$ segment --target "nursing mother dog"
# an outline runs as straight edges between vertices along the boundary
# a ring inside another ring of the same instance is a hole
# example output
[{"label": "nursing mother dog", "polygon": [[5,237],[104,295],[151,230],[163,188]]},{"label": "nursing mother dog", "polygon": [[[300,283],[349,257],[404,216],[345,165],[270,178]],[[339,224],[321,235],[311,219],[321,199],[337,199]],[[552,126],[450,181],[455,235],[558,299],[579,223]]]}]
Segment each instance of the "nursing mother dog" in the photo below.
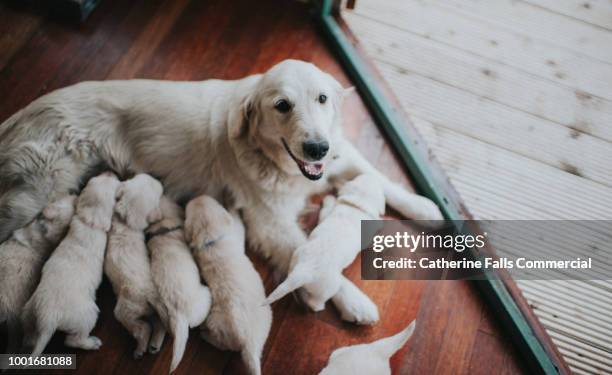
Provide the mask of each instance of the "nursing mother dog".
[{"label": "nursing mother dog", "polygon": [[220,199],[230,197],[234,208],[241,209],[249,244],[263,256],[269,258],[280,274],[286,272],[293,251],[307,240],[296,220],[309,195],[343,183],[364,172],[377,174],[383,185],[387,203],[406,217],[427,220],[442,219],[438,207],[428,199],[408,192],[375,170],[341,134],[341,104],[346,91],[332,76],[303,61],[285,60],[263,73],[232,81],[214,80],[183,82],[140,80],[85,82],[55,91],[36,100],[0,125],[0,242],[6,240],[12,231],[27,224],[52,200],[82,186],[97,167],[105,165],[121,175],[132,173],[147,173],[160,178],[169,197],[182,201],[203,193]]}]

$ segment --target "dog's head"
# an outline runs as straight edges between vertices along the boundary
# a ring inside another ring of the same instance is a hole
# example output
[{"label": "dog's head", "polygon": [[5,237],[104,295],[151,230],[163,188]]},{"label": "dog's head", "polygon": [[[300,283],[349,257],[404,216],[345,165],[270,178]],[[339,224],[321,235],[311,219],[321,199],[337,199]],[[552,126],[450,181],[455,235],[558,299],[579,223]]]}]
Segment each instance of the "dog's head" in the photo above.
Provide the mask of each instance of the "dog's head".
[{"label": "dog's head", "polygon": [[206,244],[217,240],[231,230],[230,228],[233,218],[227,210],[213,198],[209,196],[203,195],[190,201],[186,207],[185,222],[185,236],[191,247],[195,249],[202,249]]},{"label": "dog's head", "polygon": [[367,213],[371,216],[377,218],[383,214],[385,209],[385,199],[383,189],[381,183],[376,176],[366,174],[362,174],[347,182],[338,190],[338,203],[345,202],[359,208]]},{"label": "dog's head", "polygon": [[113,209],[115,202],[116,192],[120,183],[116,175],[110,172],[106,172],[91,179],[90,179],[78,198],[76,209],[76,213],[81,220],[88,225],[94,228],[106,231],[110,230]]},{"label": "dog's head", "polygon": [[66,230],[74,214],[76,195],[68,195],[49,204],[42,212],[43,223],[45,230],[45,238],[54,243],[59,242],[66,232]]},{"label": "dog's head", "polygon": [[265,155],[287,174],[296,175],[302,174],[310,180],[318,180],[323,176],[325,164],[337,138],[341,132],[340,116],[342,100],[347,91],[330,75],[322,71],[312,64],[295,60],[284,60],[259,77],[252,92],[246,95],[241,105],[241,123],[232,130],[233,136],[246,135],[261,148]]},{"label": "dog's head", "polygon": [[146,174],[139,174],[129,180],[121,183],[117,191],[117,202],[115,206],[115,211],[119,216],[129,227],[138,230],[144,230],[150,224],[162,219],[162,214],[159,205],[163,190],[161,183],[152,177]]}]

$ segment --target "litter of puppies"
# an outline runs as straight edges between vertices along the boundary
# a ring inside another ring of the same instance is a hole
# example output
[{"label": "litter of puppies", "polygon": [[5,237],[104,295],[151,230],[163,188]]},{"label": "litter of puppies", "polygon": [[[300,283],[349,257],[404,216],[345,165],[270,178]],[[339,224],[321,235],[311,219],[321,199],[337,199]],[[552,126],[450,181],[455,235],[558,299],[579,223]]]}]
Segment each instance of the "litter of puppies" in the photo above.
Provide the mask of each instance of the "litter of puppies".
[{"label": "litter of puppies", "polygon": [[[341,273],[359,253],[359,220],[379,219],[384,212],[384,194],[375,177],[361,174],[338,190],[338,199],[328,196],[324,201],[319,223],[304,245],[294,251],[286,279],[266,298],[263,281],[246,255],[245,229],[239,212],[205,195],[193,199],[183,208],[163,194],[162,184],[149,175],[141,174],[122,182],[112,173],[106,172],[89,180],[79,197],[70,195],[53,202],[29,225],[14,232],[8,240],[0,245],[0,323],[6,321],[9,327],[11,350],[22,349],[34,356],[41,355],[56,330],[67,332],[65,346],[90,350],[100,349],[102,341],[91,334],[100,313],[94,297],[104,275],[109,279],[117,298],[114,315],[135,340],[134,359],[140,358],[147,352],[154,354],[161,349],[167,331],[172,335],[173,347],[170,373],[177,369],[185,350],[190,328],[200,327],[202,338],[219,349],[239,352],[246,368],[250,374],[261,374],[261,356],[272,325],[271,303],[294,291],[311,310],[321,311],[329,299],[335,304],[343,319],[360,324],[373,324],[379,319],[377,306]],[[414,329],[414,322],[397,335],[368,344],[357,345],[335,350],[322,374],[364,373],[389,373],[388,358],[406,343]],[[361,317],[345,310],[349,304],[342,300],[348,296],[361,305]],[[337,243],[338,236],[342,236],[342,246]]]}]

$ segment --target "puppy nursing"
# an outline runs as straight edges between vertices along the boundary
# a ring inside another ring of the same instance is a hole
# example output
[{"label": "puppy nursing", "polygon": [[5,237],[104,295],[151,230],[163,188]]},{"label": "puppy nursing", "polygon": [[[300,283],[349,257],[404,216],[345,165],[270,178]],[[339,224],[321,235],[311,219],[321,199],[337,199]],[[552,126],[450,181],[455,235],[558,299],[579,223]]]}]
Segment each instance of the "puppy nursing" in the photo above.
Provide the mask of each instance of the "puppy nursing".
[{"label": "puppy nursing", "polygon": [[391,369],[389,364],[389,360],[398,350],[402,348],[412,335],[415,328],[416,321],[414,321],[403,330],[394,336],[385,338],[366,344],[362,344],[344,347],[337,349],[331,354],[328,364],[318,375],[333,375],[356,374],[370,375],[373,374],[380,375],[391,374]]},{"label": "puppy nursing", "polygon": [[107,232],[110,228],[115,196],[119,182],[115,175],[106,173],[90,180],[79,197],[76,206],[76,214],[72,219],[68,233],[53,253],[43,268],[40,283],[24,308],[23,317],[27,343],[34,346],[32,355],[37,356],[41,354],[55,331],[61,330],[67,333],[64,345],[89,350],[98,349],[102,343],[98,338],[89,335],[96,323],[99,311],[95,301],[95,293],[102,280],[104,256],[107,239]]},{"label": "puppy nursing", "polygon": [[190,328],[200,325],[206,318],[209,312],[211,304],[211,296],[208,288],[201,284],[197,266],[186,243],[183,228],[183,210],[175,203],[166,196],[162,196],[160,204],[162,220],[150,226],[146,231],[148,239],[147,243],[150,253],[152,278],[167,312],[163,318],[174,336],[173,351],[170,372],[174,371],[178,365],[184,353]]},{"label": "puppy nursing", "polygon": [[[156,352],[160,348],[165,332],[158,319],[154,318],[154,309],[163,311],[160,299],[152,279],[149,256],[145,242],[144,231],[149,224],[161,219],[161,214],[159,210],[159,203],[163,191],[161,183],[148,175],[140,174],[120,185],[117,192],[118,201],[115,206],[111,229],[109,232],[107,250],[104,265],[104,270],[112,285],[117,298],[117,303],[114,310],[115,317],[130,333],[137,340],[137,346],[134,352],[134,358],[141,358],[149,345],[151,352]],[[153,338],[151,342],[151,325],[143,319],[148,317],[155,321]]]},{"label": "puppy nursing", "polygon": [[[337,294],[342,288],[353,293],[359,293],[358,289],[342,275],[342,270],[350,265],[360,250],[360,220],[378,219],[384,212],[385,204],[382,188],[374,176],[363,174],[345,184],[339,191],[337,200],[330,196],[325,198],[320,215],[320,222],[310,235],[307,242],[296,250],[291,259],[290,271],[286,279],[267,297],[267,302],[271,303],[299,288],[300,297],[313,311],[323,310],[326,302]],[[370,302],[376,312],[371,320],[378,320],[377,308]],[[371,323],[371,321],[363,321],[360,323]],[[338,306],[342,313],[342,306]]]},{"label": "puppy nursing", "polygon": [[202,338],[220,349],[240,352],[243,360],[251,374],[261,374],[260,360],[262,351],[271,326],[272,314],[270,307],[262,304],[265,298],[265,291],[260,277],[245,254],[245,232],[243,224],[235,212],[232,216],[218,203],[212,197],[200,196],[187,204],[185,227],[186,237],[190,244],[201,273],[211,290],[213,304],[209,315],[202,329]]},{"label": "puppy nursing", "polygon": [[20,324],[19,319],[23,306],[33,293],[40,278],[41,269],[50,252],[64,236],[74,212],[75,195],[69,195],[50,204],[43,210],[42,215],[27,226],[14,232],[8,240],[0,245],[0,322],[8,321],[8,336],[10,344],[6,351],[15,352],[18,348],[18,340],[20,336]]}]

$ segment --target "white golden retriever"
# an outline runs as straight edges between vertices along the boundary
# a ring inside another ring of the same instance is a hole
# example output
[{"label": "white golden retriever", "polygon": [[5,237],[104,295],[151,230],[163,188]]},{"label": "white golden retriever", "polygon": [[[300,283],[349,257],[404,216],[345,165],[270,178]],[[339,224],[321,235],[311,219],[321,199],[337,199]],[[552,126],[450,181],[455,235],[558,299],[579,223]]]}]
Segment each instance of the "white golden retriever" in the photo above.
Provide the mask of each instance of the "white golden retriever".
[{"label": "white golden retriever", "polygon": [[160,205],[162,220],[150,226],[147,230],[147,245],[150,251],[152,276],[167,313],[162,317],[174,337],[172,358],[170,372],[174,371],[180,363],[186,346],[190,328],[198,326],[206,319],[211,307],[211,295],[209,289],[201,284],[199,271],[186,242],[183,228],[184,220],[184,212],[179,206],[166,196],[162,196]]},{"label": "white golden retriever", "polygon": [[15,231],[7,241],[0,245],[0,323],[7,321],[9,345],[6,352],[15,353],[19,345],[21,335],[20,320],[22,308],[34,291],[39,281],[42,267],[52,250],[64,236],[74,213],[75,195],[68,195],[50,204],[43,210],[42,215],[25,227]]},{"label": "white golden retriever", "polygon": [[[292,252],[307,240],[296,218],[311,193],[327,189],[329,180],[340,182],[365,172],[376,174],[383,186],[387,202],[406,217],[433,221],[442,217],[438,207],[429,200],[406,191],[374,169],[342,135],[341,108],[345,91],[335,79],[308,62],[285,60],[264,73],[233,81],[174,82],[145,80],[86,82],[55,91],[36,100],[0,125],[0,242],[6,239],[12,231],[29,222],[46,204],[52,196],[74,189],[101,162],[121,174],[128,171],[149,173],[162,181],[166,192],[172,199],[184,201],[201,194],[208,194],[218,199],[224,190],[232,194],[237,209],[241,209],[246,226],[248,243],[272,262],[282,274],[287,271]],[[342,298],[350,303],[351,295]]]},{"label": "white golden retriever", "polygon": [[265,292],[262,280],[245,253],[245,231],[239,216],[235,213],[231,216],[213,197],[201,196],[189,202],[186,211],[185,231],[200,269],[201,274],[211,289],[213,303],[210,314],[202,327],[202,338],[220,349],[240,352],[247,369],[253,375],[261,373],[261,354],[269,333],[272,321],[272,313],[269,305],[262,305],[265,298]]},{"label": "white golden retriever", "polygon": [[76,204],[76,209],[66,236],[55,250],[43,268],[40,283],[31,297],[24,307],[24,321],[27,343],[34,346],[31,356],[37,356],[41,354],[55,331],[59,329],[67,333],[65,341],[66,346],[92,350],[98,349],[102,343],[98,338],[90,334],[96,323],[99,311],[95,301],[95,293],[102,280],[104,257],[108,231],[110,227],[116,191],[119,185],[119,181],[116,176],[110,173],[106,173],[91,179],[81,193]]},{"label": "white golden retriever", "polygon": [[[331,195],[324,199],[319,223],[310,235],[306,243],[297,249],[293,255],[288,276],[268,297],[267,302],[271,303],[277,300],[299,288],[300,297],[312,310],[317,311],[323,310],[327,301],[338,293],[343,283],[351,283],[342,274],[342,270],[352,263],[355,257],[360,251],[360,220],[378,220],[385,210],[383,190],[375,175],[363,174],[348,182],[339,189],[337,201]],[[378,313],[373,317],[377,319]]]},{"label": "white golden retriever", "polygon": [[[166,331],[155,316],[156,310],[163,311],[159,295],[152,279],[149,255],[145,242],[144,231],[149,224],[161,220],[161,213],[159,209],[160,199],[163,192],[162,184],[147,174],[140,174],[127,181],[122,182],[117,191],[117,201],[109,234],[104,266],[104,270],[112,285],[117,298],[114,314],[117,319],[138,342],[133,356],[140,359],[148,348],[155,353],[161,346]],[[153,337],[151,326],[145,318],[150,318],[153,323]]]},{"label": "white golden retriever", "polygon": [[415,329],[416,321],[414,321],[403,330],[396,335],[385,338],[366,344],[362,344],[344,347],[335,350],[331,355],[328,364],[318,375],[343,375],[347,374],[360,375],[390,375],[391,371],[389,360],[398,350],[402,348],[412,335]]}]

